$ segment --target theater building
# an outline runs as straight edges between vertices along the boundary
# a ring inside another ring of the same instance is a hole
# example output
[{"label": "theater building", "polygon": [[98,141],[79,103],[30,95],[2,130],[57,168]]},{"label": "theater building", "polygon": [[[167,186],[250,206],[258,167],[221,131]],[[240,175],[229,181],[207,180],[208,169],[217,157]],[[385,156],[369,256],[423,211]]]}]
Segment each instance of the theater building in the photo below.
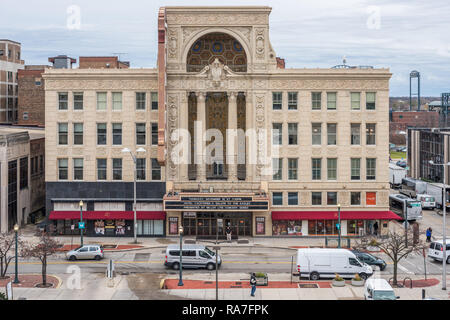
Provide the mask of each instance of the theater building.
[{"label": "theater building", "polygon": [[[398,218],[389,211],[388,154],[389,134],[389,69],[344,66],[324,69],[286,69],[284,60],[278,57],[269,39],[269,7],[163,7],[158,14],[158,60],[156,69],[101,69],[47,70],[44,76],[46,83],[46,150],[47,209],[54,218],[68,217],[63,208],[76,208],[80,197],[87,205],[88,216],[93,213],[93,222],[108,219],[100,215],[114,211],[115,217],[125,216],[132,206],[133,159],[120,151],[124,146],[134,151],[142,145],[146,150],[145,160],[141,160],[147,173],[144,180],[138,182],[138,206],[153,205],[137,211],[150,211],[161,220],[164,236],[177,236],[181,225],[186,236],[210,238],[225,236],[225,226],[230,225],[233,237],[266,236],[314,236],[335,235],[339,232],[336,225],[340,214],[342,235],[359,235],[372,232],[377,221],[379,234],[386,232],[389,220]],[[154,181],[150,175],[154,167],[160,166],[161,181]],[[76,107],[82,92],[83,108]],[[114,140],[120,132],[122,138],[119,145]],[[121,172],[120,181],[115,181],[116,170]],[[85,139],[79,142],[81,130]],[[99,143],[104,135],[107,142]]]}]

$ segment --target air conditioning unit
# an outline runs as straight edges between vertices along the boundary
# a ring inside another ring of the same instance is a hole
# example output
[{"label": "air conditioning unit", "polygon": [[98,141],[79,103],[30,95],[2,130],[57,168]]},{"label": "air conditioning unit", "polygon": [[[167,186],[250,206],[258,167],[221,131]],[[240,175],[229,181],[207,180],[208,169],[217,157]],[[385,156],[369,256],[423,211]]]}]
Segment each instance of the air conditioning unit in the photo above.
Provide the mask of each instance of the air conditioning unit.
[{"label": "air conditioning unit", "polygon": [[432,128],[431,131],[433,133],[440,133],[440,128]]}]

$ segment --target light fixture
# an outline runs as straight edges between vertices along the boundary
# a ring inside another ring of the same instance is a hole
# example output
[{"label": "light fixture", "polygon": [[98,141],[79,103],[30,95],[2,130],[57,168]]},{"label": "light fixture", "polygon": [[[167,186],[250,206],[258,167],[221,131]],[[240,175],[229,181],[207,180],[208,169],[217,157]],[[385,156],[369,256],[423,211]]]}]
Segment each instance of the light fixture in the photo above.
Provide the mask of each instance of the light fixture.
[{"label": "light fixture", "polygon": [[16,224],[14,226],[14,231],[17,232],[18,232],[19,228],[19,226],[20,225]]},{"label": "light fixture", "polygon": [[82,200],[80,200],[79,205],[81,207],[83,207],[84,204]]},{"label": "light fixture", "polygon": [[129,148],[123,148],[122,151],[123,153],[127,153],[131,151],[130,150]]},{"label": "light fixture", "polygon": [[340,203],[336,205],[338,206],[336,207],[340,208],[341,207]]},{"label": "light fixture", "polygon": [[183,228],[181,225],[179,228],[179,233],[182,234],[183,232]]}]

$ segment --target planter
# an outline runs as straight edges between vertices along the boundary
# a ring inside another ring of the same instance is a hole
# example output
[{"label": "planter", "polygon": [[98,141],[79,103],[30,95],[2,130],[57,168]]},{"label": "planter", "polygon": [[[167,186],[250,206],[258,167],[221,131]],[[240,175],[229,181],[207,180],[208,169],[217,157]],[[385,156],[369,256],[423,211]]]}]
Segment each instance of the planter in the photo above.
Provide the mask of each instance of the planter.
[{"label": "planter", "polygon": [[268,286],[268,278],[267,273],[264,273],[264,276],[256,276],[256,285],[259,286]]},{"label": "planter", "polygon": [[367,246],[366,250],[370,252],[379,252],[382,250],[378,247],[374,246]]},{"label": "planter", "polygon": [[332,283],[333,286],[336,287],[344,287],[345,285],[345,281],[339,281],[333,280]]},{"label": "planter", "polygon": [[358,281],[359,280],[356,280],[352,279],[351,282],[352,285],[356,287],[360,287],[364,286],[364,280],[362,280],[362,279]]}]

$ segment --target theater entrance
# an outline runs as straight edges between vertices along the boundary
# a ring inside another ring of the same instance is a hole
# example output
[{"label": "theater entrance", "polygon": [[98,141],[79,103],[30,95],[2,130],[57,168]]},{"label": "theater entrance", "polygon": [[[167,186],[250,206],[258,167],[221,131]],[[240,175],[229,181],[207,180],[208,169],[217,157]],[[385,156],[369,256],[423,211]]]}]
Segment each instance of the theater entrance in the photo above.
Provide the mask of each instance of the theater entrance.
[{"label": "theater entrance", "polygon": [[[219,239],[226,239],[226,226],[230,224],[232,235],[232,239],[236,239],[239,237],[247,237],[252,235],[252,212],[184,212],[182,222],[185,236],[195,236],[199,239],[214,239],[218,236]],[[222,224],[218,224],[218,220],[222,220]]]}]

